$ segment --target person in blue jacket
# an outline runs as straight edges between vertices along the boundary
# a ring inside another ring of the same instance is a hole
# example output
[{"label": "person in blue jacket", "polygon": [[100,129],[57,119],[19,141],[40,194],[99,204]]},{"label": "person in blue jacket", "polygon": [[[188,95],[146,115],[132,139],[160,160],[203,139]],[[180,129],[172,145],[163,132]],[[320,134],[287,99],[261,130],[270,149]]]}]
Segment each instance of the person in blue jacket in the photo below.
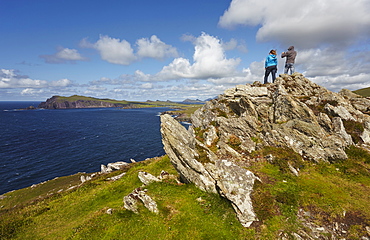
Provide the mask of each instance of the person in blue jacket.
[{"label": "person in blue jacket", "polygon": [[267,80],[270,73],[271,73],[272,77],[272,82],[274,82],[276,78],[277,66],[277,55],[275,50],[271,50],[269,53],[269,56],[266,58],[265,63],[265,69],[264,84],[268,83],[268,80]]}]

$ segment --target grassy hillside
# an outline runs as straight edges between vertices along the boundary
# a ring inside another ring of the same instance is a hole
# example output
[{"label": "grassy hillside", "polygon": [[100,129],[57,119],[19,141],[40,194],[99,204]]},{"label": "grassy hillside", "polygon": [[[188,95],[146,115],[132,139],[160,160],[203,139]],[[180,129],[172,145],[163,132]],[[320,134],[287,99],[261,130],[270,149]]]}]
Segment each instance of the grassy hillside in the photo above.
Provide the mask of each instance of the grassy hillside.
[{"label": "grassy hillside", "polygon": [[[172,174],[177,174],[166,156],[139,163],[132,164],[123,178],[114,182],[106,181],[108,177],[119,174],[119,171],[106,175],[97,177],[73,190],[58,192],[59,189],[65,189],[79,176],[64,177],[62,182],[55,184],[54,180],[33,188],[23,189],[6,194],[6,198],[0,201],[1,208],[0,217],[0,239],[180,239],[193,239],[193,236],[217,238],[218,235],[231,240],[232,236],[242,237],[248,232],[239,224],[229,203],[215,194],[209,194],[201,191],[191,184],[187,185],[183,184],[179,185],[174,180],[160,183],[154,183],[148,186],[148,194],[156,200],[160,211],[158,215],[150,212],[142,206],[139,210],[140,214],[135,214],[123,208],[123,197],[128,194],[134,189],[142,185],[137,176],[139,171],[146,171],[158,176],[161,170],[165,170]],[[41,193],[38,188],[50,189],[49,184],[53,184],[54,194]],[[113,208],[113,214],[109,215],[105,212],[109,208]],[[33,199],[23,199],[28,195],[33,196]],[[38,193],[41,197],[35,197]]]},{"label": "grassy hillside", "polygon": [[364,97],[370,97],[370,87],[366,88],[365,88],[354,91],[353,92]]},{"label": "grassy hillside", "polygon": [[[253,205],[260,221],[253,224],[251,228],[243,228],[238,221],[230,203],[216,195],[203,192],[191,184],[179,184],[173,180],[149,184],[147,193],[158,203],[159,214],[155,214],[140,206],[138,215],[123,208],[123,197],[142,184],[137,177],[138,171],[145,171],[158,176],[161,170],[177,175],[167,156],[131,164],[123,178],[114,182],[106,179],[123,171],[119,171],[104,175],[100,175],[71,190],[65,190],[78,183],[79,175],[63,177],[32,187],[7,193],[0,203],[0,239],[208,239],[277,239],[284,231],[288,238],[293,237],[292,233],[305,228],[297,221],[299,209],[307,213],[307,218],[318,226],[322,226],[338,222],[346,232],[343,237],[347,239],[356,239],[366,235],[366,226],[370,226],[370,155],[365,151],[352,147],[346,151],[350,159],[330,164],[317,164],[305,162],[296,155],[284,149],[268,148],[251,154],[262,157],[269,154],[279,157],[273,164],[262,159],[250,169],[263,181],[256,183],[253,198]],[[287,161],[300,165],[300,173],[298,177],[293,176],[285,166]],[[110,208],[114,209],[112,215],[105,212]]]},{"label": "grassy hillside", "polygon": [[122,101],[110,99],[100,99],[91,97],[76,95],[75,95],[68,97],[62,96],[58,96],[57,101],[62,101],[60,102],[67,101],[76,101],[80,100],[89,101],[101,101],[113,103],[117,103],[128,104],[128,102],[124,100]]},{"label": "grassy hillside", "polygon": [[57,96],[57,101],[60,102],[68,101],[73,102],[80,100],[85,101],[101,101],[115,104],[130,105],[137,107],[137,108],[142,107],[168,107],[181,108],[198,107],[198,108],[202,105],[196,104],[186,104],[167,101],[146,101],[144,102],[120,100],[108,99],[100,99],[96,98],[77,95],[74,95],[69,97],[61,96]]}]

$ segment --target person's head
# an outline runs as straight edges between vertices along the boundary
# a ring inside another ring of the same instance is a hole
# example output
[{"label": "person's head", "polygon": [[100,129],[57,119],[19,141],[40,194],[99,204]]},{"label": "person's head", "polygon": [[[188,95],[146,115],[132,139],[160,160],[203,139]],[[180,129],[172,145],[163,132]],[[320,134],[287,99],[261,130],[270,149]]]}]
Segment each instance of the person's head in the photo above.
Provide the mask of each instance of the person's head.
[{"label": "person's head", "polygon": [[272,50],[268,53],[271,54],[276,55],[276,50]]}]

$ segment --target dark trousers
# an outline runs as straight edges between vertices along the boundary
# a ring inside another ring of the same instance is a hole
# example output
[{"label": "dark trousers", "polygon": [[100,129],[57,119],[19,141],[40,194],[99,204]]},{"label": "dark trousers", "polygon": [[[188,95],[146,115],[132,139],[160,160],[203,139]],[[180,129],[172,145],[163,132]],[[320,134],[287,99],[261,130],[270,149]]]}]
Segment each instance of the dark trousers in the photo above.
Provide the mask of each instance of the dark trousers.
[{"label": "dark trousers", "polygon": [[275,64],[274,66],[270,66],[266,68],[265,73],[264,80],[264,84],[268,83],[268,80],[267,80],[270,73],[271,73],[272,77],[272,82],[274,82],[276,78],[277,67]]}]

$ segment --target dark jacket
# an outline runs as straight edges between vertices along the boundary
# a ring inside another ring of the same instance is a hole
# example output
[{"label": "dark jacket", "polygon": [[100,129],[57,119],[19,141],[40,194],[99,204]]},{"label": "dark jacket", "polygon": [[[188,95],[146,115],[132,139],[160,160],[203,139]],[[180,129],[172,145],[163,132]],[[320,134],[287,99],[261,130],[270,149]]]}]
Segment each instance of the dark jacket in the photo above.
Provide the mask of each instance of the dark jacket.
[{"label": "dark jacket", "polygon": [[297,53],[294,49],[294,46],[291,46],[289,47],[287,52],[283,52],[281,56],[282,58],[286,57],[286,63],[293,63],[294,65],[295,61],[295,60]]}]

